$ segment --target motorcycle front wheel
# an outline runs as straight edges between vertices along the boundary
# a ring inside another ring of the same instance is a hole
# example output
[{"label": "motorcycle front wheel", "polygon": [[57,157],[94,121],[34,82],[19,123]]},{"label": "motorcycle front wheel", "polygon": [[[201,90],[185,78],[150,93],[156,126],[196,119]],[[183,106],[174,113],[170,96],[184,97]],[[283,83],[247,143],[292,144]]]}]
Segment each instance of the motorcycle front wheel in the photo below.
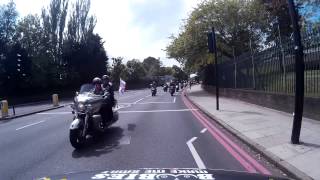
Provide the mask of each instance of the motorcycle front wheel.
[{"label": "motorcycle front wheel", "polygon": [[71,144],[75,149],[79,149],[83,147],[84,145],[84,140],[81,136],[81,132],[83,132],[79,129],[72,129],[71,131],[70,129],[69,135],[69,139]]}]

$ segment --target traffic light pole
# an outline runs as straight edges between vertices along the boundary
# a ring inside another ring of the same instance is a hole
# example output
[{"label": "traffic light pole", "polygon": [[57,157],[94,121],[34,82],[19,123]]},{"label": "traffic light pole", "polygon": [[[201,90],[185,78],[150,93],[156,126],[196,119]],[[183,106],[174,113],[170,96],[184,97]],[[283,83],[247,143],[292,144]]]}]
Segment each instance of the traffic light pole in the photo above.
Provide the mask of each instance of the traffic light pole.
[{"label": "traffic light pole", "polygon": [[292,132],[291,139],[292,144],[299,144],[300,140],[300,136],[302,120],[303,113],[304,93],[304,72],[303,47],[301,42],[301,38],[299,26],[298,21],[298,13],[295,8],[295,5],[293,0],[288,0],[289,10],[290,15],[293,29],[294,36],[294,40],[295,62],[295,73],[296,77],[295,84],[295,105],[294,116]]},{"label": "traffic light pole", "polygon": [[216,41],[216,37],[214,27],[212,27],[212,32],[214,52],[215,62],[215,73],[216,79],[215,77],[216,81],[216,110],[219,110],[219,72],[218,63],[217,52]]},{"label": "traffic light pole", "polygon": [[209,53],[210,53],[214,54],[215,62],[215,74],[216,92],[216,110],[219,110],[219,74],[218,61],[217,54],[216,39],[214,27],[212,27],[211,32],[208,32],[208,45]]}]

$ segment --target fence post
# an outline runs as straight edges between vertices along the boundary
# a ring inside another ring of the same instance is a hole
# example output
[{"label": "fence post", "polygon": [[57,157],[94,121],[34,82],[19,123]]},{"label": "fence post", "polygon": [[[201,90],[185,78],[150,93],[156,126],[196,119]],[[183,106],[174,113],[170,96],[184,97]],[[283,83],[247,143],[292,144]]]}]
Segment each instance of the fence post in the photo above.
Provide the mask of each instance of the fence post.
[{"label": "fence post", "polygon": [[251,54],[252,68],[252,75],[253,85],[253,89],[256,89],[255,76],[255,69],[254,60],[252,46],[252,42],[250,37],[250,50]]},{"label": "fence post", "polygon": [[237,66],[235,54],[235,50],[233,46],[233,51],[234,65],[234,88],[237,88]]},{"label": "fence post", "polygon": [[282,43],[281,33],[279,25],[279,21],[277,17],[278,23],[277,27],[278,29],[278,33],[280,46],[282,59],[281,61],[283,69],[283,81],[285,92],[286,93],[287,93],[287,89],[286,74],[286,68],[284,51]]}]

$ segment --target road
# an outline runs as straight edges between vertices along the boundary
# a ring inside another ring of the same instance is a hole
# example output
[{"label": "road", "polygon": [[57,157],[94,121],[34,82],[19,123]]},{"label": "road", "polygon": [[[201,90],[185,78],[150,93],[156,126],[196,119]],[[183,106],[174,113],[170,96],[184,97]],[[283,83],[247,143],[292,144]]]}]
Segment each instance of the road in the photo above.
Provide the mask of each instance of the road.
[{"label": "road", "polygon": [[30,179],[37,177],[75,172],[95,170],[115,169],[150,168],[195,168],[193,167],[245,171],[264,174],[278,174],[277,170],[264,160],[258,159],[256,154],[250,150],[203,114],[195,107],[180,93],[172,97],[167,93],[162,92],[159,87],[157,96],[151,98],[149,90],[130,91],[121,96],[117,95],[119,107],[120,118],[118,122],[110,127],[107,133],[99,140],[90,142],[87,148],[80,150],[76,150],[70,145],[68,137],[69,126],[72,121],[71,107],[66,107],[15,119],[0,123],[0,179]]}]

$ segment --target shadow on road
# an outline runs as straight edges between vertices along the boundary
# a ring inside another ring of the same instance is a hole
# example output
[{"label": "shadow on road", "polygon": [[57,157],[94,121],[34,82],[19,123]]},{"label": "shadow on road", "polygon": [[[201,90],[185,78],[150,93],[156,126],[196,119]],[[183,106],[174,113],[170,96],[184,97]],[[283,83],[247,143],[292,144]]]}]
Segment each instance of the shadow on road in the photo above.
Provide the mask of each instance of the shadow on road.
[{"label": "shadow on road", "polygon": [[100,137],[96,137],[88,140],[88,141],[83,149],[75,149],[72,153],[72,157],[75,158],[87,157],[96,156],[100,156],[100,155],[109,153],[116,149],[120,148],[120,141],[124,134],[123,135],[124,130],[120,127],[111,127]]}]

